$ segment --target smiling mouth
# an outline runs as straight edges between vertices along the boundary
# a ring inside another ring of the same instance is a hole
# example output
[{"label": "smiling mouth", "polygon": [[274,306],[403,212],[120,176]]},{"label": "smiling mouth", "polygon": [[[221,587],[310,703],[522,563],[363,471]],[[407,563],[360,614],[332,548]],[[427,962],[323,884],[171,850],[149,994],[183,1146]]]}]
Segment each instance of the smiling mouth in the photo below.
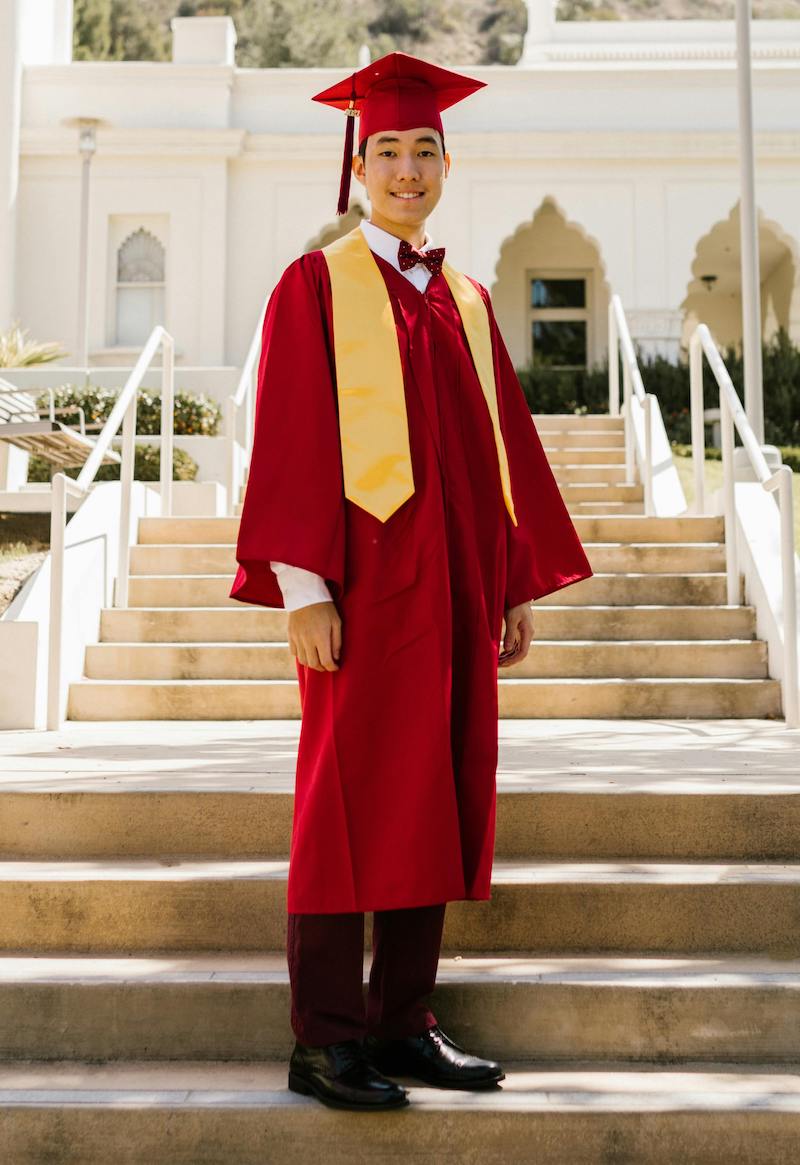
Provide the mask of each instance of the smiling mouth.
[{"label": "smiling mouth", "polygon": [[424,192],[420,191],[416,191],[414,192],[390,192],[392,196],[405,201],[410,201],[424,197]]}]

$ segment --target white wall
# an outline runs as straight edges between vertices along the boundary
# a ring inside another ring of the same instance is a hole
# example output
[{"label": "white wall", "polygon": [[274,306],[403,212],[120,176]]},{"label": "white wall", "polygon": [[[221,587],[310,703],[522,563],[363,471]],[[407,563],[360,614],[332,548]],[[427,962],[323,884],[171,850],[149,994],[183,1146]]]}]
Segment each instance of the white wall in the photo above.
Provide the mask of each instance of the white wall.
[{"label": "white wall", "polygon": [[[106,340],[109,267],[108,223],[111,215],[166,215],[169,220],[168,323],[184,363],[238,363],[246,350],[264,297],[287,264],[334,220],[345,119],[309,98],[347,70],[245,70],[202,63],[92,63],[25,69],[16,302],[24,321],[38,337],[60,339],[74,350],[79,176],[75,133],[60,126],[60,118],[82,112],[107,118],[92,167],[91,348],[102,349]],[[691,41],[679,22],[665,22],[647,33],[595,26],[566,35],[560,27],[544,55],[529,67],[471,69],[488,87],[444,113],[447,144],[455,161],[442,203],[429,224],[432,237],[447,247],[449,259],[492,287],[501,246],[550,196],[597,246],[607,279],[644,335],[673,343],[698,241],[718,221],[727,217],[738,196],[735,72],[730,42],[710,43],[715,27],[692,21]],[[759,207],[787,238],[800,244],[800,22],[773,23],[772,42],[756,45],[754,74]]]}]

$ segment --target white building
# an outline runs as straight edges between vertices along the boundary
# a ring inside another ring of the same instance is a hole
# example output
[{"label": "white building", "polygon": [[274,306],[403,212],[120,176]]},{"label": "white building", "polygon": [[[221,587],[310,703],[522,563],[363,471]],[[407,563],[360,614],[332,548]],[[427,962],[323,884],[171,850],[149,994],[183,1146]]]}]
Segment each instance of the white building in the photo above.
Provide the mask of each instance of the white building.
[{"label": "white building", "polygon": [[[75,359],[80,169],[76,132],[63,119],[85,115],[104,119],[92,165],[89,275],[90,357],[93,364],[127,364],[157,317],[174,333],[183,365],[237,365],[243,360],[264,296],[293,257],[349,228],[365,207],[354,181],[350,215],[335,218],[344,118],[309,99],[348,69],[254,70],[234,66],[235,31],[229,18],[175,19],[173,62],[71,62],[71,0],[9,0],[0,11],[0,328],[17,316],[36,339],[61,340]],[[529,32],[518,66],[471,68],[489,86],[443,115],[453,168],[430,231],[454,263],[489,286],[514,360],[520,365],[536,354],[576,364],[601,360],[606,348],[606,307],[611,290],[621,295],[635,336],[648,348],[675,355],[695,319],[707,321],[720,344],[740,336],[737,116],[733,22],[554,23],[549,0],[530,0]],[[755,117],[764,335],[783,325],[800,342],[800,21],[759,21],[753,24]]]}]

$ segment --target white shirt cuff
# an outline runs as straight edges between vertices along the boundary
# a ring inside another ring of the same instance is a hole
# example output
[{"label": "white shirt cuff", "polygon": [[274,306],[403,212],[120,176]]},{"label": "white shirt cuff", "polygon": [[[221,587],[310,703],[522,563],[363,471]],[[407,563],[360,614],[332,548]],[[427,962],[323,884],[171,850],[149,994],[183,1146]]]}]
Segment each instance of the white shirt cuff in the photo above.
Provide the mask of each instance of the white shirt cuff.
[{"label": "white shirt cuff", "polygon": [[311,604],[326,601],[332,601],[332,596],[322,576],[306,569],[284,563],[271,561],[270,566],[276,575],[284,601],[286,611],[296,610]]}]

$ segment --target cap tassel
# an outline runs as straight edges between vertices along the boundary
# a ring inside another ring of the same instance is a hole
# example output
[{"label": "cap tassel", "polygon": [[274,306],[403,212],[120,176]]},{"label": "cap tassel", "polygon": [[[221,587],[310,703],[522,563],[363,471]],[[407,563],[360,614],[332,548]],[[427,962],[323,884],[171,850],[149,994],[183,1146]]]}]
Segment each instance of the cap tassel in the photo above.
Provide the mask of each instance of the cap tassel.
[{"label": "cap tassel", "polygon": [[343,215],[347,213],[349,201],[349,195],[352,165],[355,119],[359,112],[354,107],[354,101],[351,100],[350,105],[345,111],[347,118],[344,149],[337,215]]}]

